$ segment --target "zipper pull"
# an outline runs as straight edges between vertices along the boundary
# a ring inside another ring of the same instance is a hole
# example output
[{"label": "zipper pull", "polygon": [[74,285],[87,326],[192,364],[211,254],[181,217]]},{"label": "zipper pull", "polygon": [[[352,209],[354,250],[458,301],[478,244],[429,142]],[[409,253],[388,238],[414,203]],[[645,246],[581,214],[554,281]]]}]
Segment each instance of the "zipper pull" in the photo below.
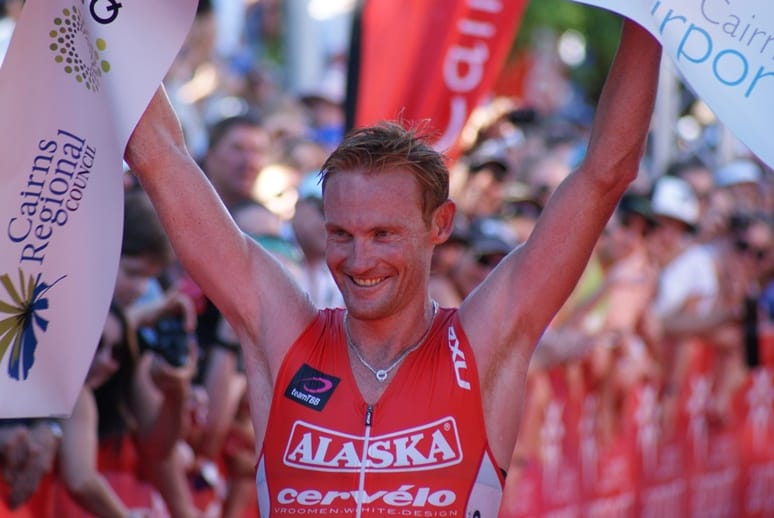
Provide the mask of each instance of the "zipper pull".
[{"label": "zipper pull", "polygon": [[365,418],[365,426],[367,427],[371,427],[372,423],[373,411],[373,405],[369,404],[367,407]]}]

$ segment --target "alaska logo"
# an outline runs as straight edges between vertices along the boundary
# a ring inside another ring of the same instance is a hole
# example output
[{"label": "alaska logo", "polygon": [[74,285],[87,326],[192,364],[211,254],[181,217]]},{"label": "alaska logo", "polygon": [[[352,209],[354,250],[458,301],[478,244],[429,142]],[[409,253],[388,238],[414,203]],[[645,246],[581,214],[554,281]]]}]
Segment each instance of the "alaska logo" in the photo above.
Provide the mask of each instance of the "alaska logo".
[{"label": "alaska logo", "polygon": [[361,469],[363,448],[367,448],[365,455],[365,471],[370,472],[403,472],[433,470],[458,464],[462,461],[463,455],[456,421],[451,416],[417,427],[379,436],[369,437],[366,445],[366,437],[342,433],[301,421],[295,421],[283,457],[284,465],[307,470],[334,472],[356,472]]},{"label": "alaska logo", "polygon": [[16,380],[27,379],[30,370],[34,363],[34,355],[37,345],[36,328],[45,333],[49,322],[39,314],[49,308],[48,298],[44,297],[45,293],[66,276],[62,277],[50,285],[41,281],[41,273],[36,276],[30,275],[25,279],[25,273],[19,268],[19,286],[14,286],[9,274],[0,275],[0,281],[11,301],[0,300],[0,314],[9,314],[10,316],[0,320],[0,361],[4,358],[10,347],[10,355],[8,365],[8,375]]},{"label": "alaska logo", "polygon": [[83,84],[89,91],[96,92],[100,89],[102,74],[110,71],[110,63],[106,60],[102,59],[100,53],[105,51],[107,45],[104,39],[98,38],[92,43],[80,9],[75,5],[71,8],[63,8],[61,17],[53,18],[54,27],[49,33],[51,40],[49,47],[54,54],[55,62],[62,65],[65,73],[75,78],[77,82]]}]

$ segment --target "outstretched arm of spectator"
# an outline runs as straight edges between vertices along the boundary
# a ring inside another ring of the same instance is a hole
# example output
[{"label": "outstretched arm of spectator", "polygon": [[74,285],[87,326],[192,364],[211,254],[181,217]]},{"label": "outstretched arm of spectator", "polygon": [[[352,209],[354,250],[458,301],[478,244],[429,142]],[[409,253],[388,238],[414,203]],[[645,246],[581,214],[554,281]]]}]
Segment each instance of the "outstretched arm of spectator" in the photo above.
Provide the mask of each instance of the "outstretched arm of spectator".
[{"label": "outstretched arm of spectator", "polygon": [[185,435],[188,424],[187,400],[191,381],[196,369],[196,353],[192,347],[187,363],[179,368],[169,365],[160,355],[150,352],[143,353],[136,370],[132,390],[132,405],[137,424],[138,445],[144,456],[155,459],[164,458],[170,455],[178,440],[182,439]]},{"label": "outstretched arm of spectator", "polygon": [[[655,97],[661,52],[659,43],[645,30],[627,19],[624,23],[620,45],[601,95],[586,156],[579,168],[565,179],[549,200],[530,238],[505,258],[490,275],[463,303],[460,310],[462,324],[476,352],[477,367],[482,380],[487,427],[497,457],[506,465],[515,441],[518,417],[506,416],[500,409],[510,406],[514,394],[522,391],[527,366],[536,343],[546,327],[574,288],[604,227],[625,190],[636,177],[649,128]],[[506,434],[492,434],[506,429]]]},{"label": "outstretched arm of spectator", "polygon": [[736,306],[730,306],[718,305],[709,312],[701,315],[681,313],[670,314],[662,317],[663,334],[673,337],[710,336],[721,326],[728,325],[741,325],[743,314],[743,310],[741,302]]},{"label": "outstretched arm of spectator", "polygon": [[97,426],[98,415],[93,393],[87,388],[83,388],[77,400],[71,417],[63,422],[63,432],[59,456],[59,472],[65,486],[72,497],[83,509],[97,516],[106,517],[129,517],[129,510],[97,469],[97,455],[98,449]]}]

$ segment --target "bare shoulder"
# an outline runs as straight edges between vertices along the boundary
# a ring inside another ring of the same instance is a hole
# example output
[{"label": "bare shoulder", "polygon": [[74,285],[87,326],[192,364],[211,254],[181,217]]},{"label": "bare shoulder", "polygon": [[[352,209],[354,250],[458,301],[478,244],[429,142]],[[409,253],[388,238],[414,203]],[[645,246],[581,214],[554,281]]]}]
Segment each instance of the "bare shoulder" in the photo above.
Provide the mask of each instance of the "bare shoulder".
[{"label": "bare shoulder", "polygon": [[255,356],[255,361],[265,363],[268,373],[274,378],[286,353],[317,315],[317,310],[307,293],[300,288],[283,263],[256,243],[250,243],[251,266],[246,277],[230,279],[234,291],[230,294],[229,311],[224,313],[246,353]]}]

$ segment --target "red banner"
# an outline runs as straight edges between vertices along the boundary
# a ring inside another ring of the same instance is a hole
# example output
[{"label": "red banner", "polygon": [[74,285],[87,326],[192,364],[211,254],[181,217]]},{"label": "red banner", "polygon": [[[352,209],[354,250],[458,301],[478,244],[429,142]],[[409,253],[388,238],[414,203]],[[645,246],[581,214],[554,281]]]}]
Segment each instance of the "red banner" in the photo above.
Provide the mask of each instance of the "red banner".
[{"label": "red banner", "polygon": [[401,119],[405,121],[429,120],[431,131],[439,136],[434,145],[441,151],[452,148],[471,112],[490,89],[502,68],[528,0],[370,0],[365,3],[355,30],[355,41],[351,61],[349,95],[350,101],[350,121],[356,126],[370,125],[379,121]]}]

